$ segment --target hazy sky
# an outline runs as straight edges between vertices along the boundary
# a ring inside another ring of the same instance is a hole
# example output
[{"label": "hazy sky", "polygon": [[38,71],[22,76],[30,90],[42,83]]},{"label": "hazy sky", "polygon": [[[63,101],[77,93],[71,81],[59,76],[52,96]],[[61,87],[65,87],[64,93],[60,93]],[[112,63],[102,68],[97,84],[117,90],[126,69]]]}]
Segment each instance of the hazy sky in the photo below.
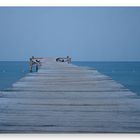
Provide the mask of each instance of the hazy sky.
[{"label": "hazy sky", "polygon": [[77,7],[73,8],[67,7],[59,7],[21,8],[22,7],[14,8],[7,8],[1,7],[0,10],[0,60],[27,60],[31,55],[44,57],[51,56],[65,56],[70,55],[74,60],[109,61],[136,61],[134,60],[140,61],[140,8],[113,8],[105,7],[107,8],[91,7]]}]

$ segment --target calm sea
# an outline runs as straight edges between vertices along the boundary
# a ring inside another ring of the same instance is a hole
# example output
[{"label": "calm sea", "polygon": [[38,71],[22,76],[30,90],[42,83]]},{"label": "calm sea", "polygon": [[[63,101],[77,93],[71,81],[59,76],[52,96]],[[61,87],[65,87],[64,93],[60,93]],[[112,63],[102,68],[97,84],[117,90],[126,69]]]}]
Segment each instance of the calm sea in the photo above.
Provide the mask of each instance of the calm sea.
[{"label": "calm sea", "polygon": [[28,72],[28,62],[20,61],[0,61],[0,90],[2,90],[12,87],[12,84],[19,80],[21,78],[25,76]]},{"label": "calm sea", "polygon": [[[115,80],[122,84],[129,89],[134,92],[138,94],[136,95],[140,95],[140,62],[84,62],[76,61],[72,63],[80,66],[88,67],[90,69],[96,68],[98,71],[102,73],[111,77]],[[3,90],[12,87],[12,84],[17,81],[21,78],[25,76],[29,71],[28,64],[28,62],[21,62],[17,61],[12,62],[4,61],[0,61],[0,90]]]}]

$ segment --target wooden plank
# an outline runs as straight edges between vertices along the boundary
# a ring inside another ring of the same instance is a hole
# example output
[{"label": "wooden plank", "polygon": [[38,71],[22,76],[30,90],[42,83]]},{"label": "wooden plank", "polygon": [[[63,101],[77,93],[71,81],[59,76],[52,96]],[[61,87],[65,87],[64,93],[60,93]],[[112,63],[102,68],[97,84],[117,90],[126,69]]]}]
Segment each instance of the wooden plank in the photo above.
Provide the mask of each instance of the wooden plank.
[{"label": "wooden plank", "polygon": [[109,77],[100,73],[95,69],[89,70],[91,69],[76,66],[72,64],[63,63],[55,61],[55,58],[46,58],[42,60],[42,65],[37,73],[30,73],[26,76],[19,80],[18,82],[14,83],[12,88],[5,91],[0,91],[0,133],[76,133],[111,132],[134,132],[132,133],[140,132],[140,100],[135,93],[132,92],[119,83],[118,83]]}]

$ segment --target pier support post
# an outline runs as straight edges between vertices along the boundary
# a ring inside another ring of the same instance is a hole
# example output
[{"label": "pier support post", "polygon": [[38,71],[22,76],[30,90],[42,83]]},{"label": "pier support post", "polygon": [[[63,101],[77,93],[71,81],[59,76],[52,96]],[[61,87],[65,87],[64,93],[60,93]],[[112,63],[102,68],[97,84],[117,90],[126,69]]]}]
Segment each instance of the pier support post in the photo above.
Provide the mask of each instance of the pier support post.
[{"label": "pier support post", "polygon": [[32,58],[30,58],[29,63],[29,69],[31,73],[32,71],[32,67],[33,65]]},{"label": "pier support post", "polygon": [[67,60],[68,64],[71,63],[71,59],[68,55],[67,57]]},{"label": "pier support post", "polygon": [[36,64],[36,73],[38,70],[38,64]]}]

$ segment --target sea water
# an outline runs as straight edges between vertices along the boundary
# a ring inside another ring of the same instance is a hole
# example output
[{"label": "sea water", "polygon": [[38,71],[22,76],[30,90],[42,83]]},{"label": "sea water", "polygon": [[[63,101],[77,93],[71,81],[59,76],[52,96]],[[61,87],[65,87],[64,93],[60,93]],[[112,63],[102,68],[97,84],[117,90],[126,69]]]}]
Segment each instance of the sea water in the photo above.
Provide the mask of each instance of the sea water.
[{"label": "sea water", "polygon": [[4,90],[13,86],[11,85],[16,82],[21,78],[25,76],[29,71],[29,69],[28,62],[20,61],[0,61],[0,90]]},{"label": "sea water", "polygon": [[126,87],[127,88],[134,92],[138,95],[140,95],[140,62],[84,62],[76,61],[78,62],[73,62],[73,64],[75,64],[79,66],[84,66],[89,68],[90,69],[96,68],[94,69],[96,69],[101,73],[109,76],[114,80],[120,83]]},{"label": "sea water", "polygon": [[[140,95],[140,62],[84,62],[76,61],[71,63],[79,66],[83,66],[88,68],[89,69],[97,69],[99,72],[109,76],[113,79],[122,84],[127,88],[134,92],[138,95]],[[16,82],[21,78],[24,77],[28,72],[29,74],[29,67],[28,62],[21,61],[0,61],[0,90],[4,90],[13,86],[11,85]]]}]

